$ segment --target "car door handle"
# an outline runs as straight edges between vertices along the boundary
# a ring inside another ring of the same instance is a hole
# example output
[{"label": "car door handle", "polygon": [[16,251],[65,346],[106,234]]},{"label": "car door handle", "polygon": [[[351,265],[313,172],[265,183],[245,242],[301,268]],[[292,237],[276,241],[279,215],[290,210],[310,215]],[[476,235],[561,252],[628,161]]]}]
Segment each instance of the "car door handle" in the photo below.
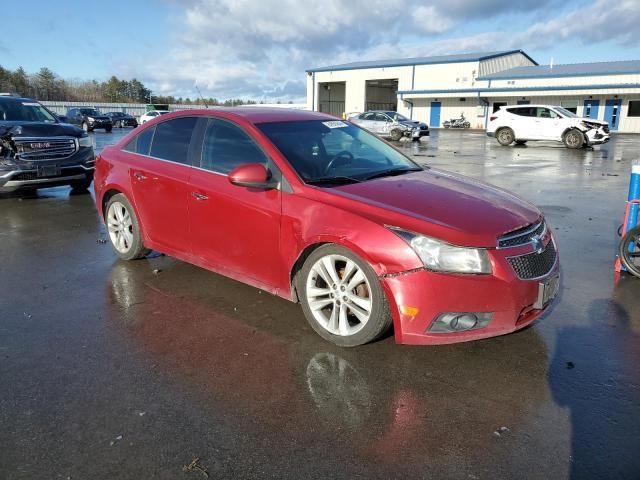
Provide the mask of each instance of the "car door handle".
[{"label": "car door handle", "polygon": [[208,200],[208,196],[195,192],[191,192],[192,196],[197,200],[204,201],[204,200]]},{"label": "car door handle", "polygon": [[147,179],[147,176],[146,176],[139,172],[135,172],[134,175],[134,177],[138,180],[142,181]]}]

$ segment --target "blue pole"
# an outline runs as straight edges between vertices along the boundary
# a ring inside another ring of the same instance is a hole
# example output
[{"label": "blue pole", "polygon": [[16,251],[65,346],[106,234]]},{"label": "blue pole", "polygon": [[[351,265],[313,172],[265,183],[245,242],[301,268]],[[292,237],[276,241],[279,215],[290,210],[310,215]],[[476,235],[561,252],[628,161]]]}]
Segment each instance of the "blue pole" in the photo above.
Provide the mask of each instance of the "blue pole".
[{"label": "blue pole", "polygon": [[[632,165],[632,172],[630,178],[628,200],[635,200],[640,199],[640,160],[635,160]],[[626,231],[628,231],[636,226],[638,221],[638,216],[639,204],[632,204],[630,207],[628,221],[626,227]]]}]

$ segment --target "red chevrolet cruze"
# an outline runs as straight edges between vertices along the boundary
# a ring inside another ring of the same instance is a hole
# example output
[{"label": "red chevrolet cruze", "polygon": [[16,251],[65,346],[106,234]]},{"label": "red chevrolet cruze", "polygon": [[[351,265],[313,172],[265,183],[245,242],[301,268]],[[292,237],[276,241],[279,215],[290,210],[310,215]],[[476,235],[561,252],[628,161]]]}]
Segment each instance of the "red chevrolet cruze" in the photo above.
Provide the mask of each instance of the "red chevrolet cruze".
[{"label": "red chevrolet cruze", "polygon": [[436,344],[466,341],[508,333],[527,326],[544,312],[559,289],[559,267],[555,241],[540,212],[534,206],[501,189],[443,171],[419,165],[385,142],[357,126],[320,113],[284,109],[238,108],[174,112],[149,122],[102,152],[96,161],[95,184],[97,205],[116,253],[124,260],[141,258],[154,249],[300,303],[308,321],[320,336],[340,346],[356,346],[376,339],[393,324],[396,342],[410,344]]}]

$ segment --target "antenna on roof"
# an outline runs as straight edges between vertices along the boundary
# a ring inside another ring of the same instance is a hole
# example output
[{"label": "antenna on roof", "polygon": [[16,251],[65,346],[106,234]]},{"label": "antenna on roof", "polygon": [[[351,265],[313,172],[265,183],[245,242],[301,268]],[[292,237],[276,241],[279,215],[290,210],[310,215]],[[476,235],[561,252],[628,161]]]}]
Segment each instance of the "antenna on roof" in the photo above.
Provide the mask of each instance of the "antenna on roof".
[{"label": "antenna on roof", "polygon": [[203,97],[197,84],[197,78],[194,82],[194,86],[196,89],[201,100],[207,109],[208,109],[208,105],[206,101]]},{"label": "antenna on roof", "polygon": [[553,68],[554,61],[553,57],[551,57],[550,62],[549,68],[552,70]]}]

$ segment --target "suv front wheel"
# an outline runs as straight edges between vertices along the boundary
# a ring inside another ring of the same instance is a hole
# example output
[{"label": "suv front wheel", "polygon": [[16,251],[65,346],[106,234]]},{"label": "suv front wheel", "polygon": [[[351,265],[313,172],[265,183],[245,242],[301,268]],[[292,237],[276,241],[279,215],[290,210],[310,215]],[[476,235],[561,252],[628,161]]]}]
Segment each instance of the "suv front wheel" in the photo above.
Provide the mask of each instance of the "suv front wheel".
[{"label": "suv front wheel", "polygon": [[584,144],[584,135],[579,130],[574,128],[570,130],[565,134],[564,138],[564,142],[567,147],[573,149],[577,149],[581,148]]},{"label": "suv front wheel", "polygon": [[507,127],[498,130],[497,135],[496,133],[496,138],[499,144],[503,146],[507,146],[514,142],[515,136],[513,130]]}]

